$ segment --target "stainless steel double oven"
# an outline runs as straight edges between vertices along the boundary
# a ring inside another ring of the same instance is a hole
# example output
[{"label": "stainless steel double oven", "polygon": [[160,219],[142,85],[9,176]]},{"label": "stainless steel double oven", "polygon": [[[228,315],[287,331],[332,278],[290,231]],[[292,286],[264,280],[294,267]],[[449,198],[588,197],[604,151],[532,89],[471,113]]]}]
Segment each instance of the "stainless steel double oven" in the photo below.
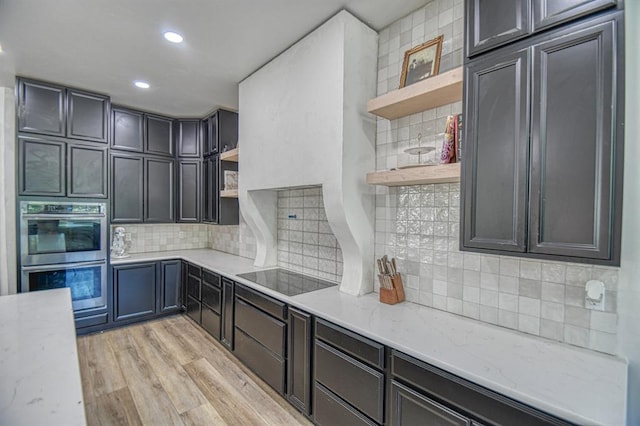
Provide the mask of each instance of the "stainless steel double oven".
[{"label": "stainless steel double oven", "polygon": [[107,220],[105,203],[22,201],[20,205],[21,277],[21,291],[25,292],[67,287],[71,290],[73,308],[77,311],[107,305],[106,279],[107,263]]}]

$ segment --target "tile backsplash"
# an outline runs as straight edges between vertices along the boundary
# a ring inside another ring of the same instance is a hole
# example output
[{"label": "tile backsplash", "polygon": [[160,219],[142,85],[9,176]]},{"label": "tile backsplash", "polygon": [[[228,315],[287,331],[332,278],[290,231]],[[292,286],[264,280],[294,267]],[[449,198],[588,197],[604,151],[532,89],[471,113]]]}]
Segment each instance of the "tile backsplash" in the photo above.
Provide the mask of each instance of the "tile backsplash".
[{"label": "tile backsplash", "polygon": [[[618,269],[584,264],[532,260],[506,256],[484,255],[459,251],[460,213],[460,184],[438,184],[401,187],[376,187],[375,257],[385,254],[396,257],[405,282],[407,300],[510,329],[608,353],[615,353],[617,344],[617,289]],[[398,88],[404,51],[444,33],[444,40],[440,73],[461,65],[463,58],[462,44],[463,30],[462,20],[463,0],[433,0],[413,13],[397,21],[380,32],[378,71],[378,96]],[[435,147],[436,151],[422,162],[431,162],[439,157],[447,114],[461,113],[463,104],[458,102],[395,120],[377,119],[376,170],[383,170],[402,166],[417,161],[404,154],[404,149],[417,145],[418,134],[422,136],[421,145]],[[606,288],[605,312],[587,310],[584,306],[585,282],[590,279],[603,280]]]},{"label": "tile backsplash", "polygon": [[341,280],[343,267],[341,250],[336,238],[328,223],[325,212],[321,186],[311,188],[278,191],[278,219],[277,240],[278,266],[336,282]]}]

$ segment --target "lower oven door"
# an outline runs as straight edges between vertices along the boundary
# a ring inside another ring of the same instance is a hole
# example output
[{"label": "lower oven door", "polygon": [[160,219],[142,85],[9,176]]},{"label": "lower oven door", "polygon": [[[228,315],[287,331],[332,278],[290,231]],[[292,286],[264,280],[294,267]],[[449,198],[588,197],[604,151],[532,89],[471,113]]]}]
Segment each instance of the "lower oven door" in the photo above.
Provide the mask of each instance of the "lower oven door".
[{"label": "lower oven door", "polygon": [[23,267],[22,272],[21,288],[22,292],[45,290],[68,287],[71,291],[73,311],[105,306],[107,301],[106,282],[106,260],[93,262]]}]

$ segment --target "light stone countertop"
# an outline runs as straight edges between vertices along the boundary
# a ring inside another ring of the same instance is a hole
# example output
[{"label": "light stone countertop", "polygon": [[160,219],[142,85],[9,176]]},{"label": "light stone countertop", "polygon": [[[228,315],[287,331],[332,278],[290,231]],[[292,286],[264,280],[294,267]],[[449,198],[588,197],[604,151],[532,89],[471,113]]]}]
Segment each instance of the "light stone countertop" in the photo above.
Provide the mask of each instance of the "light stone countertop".
[{"label": "light stone countertop", "polygon": [[86,425],[85,414],[77,350],[75,326],[70,293],[68,288],[0,296],[0,425]]},{"label": "light stone countertop", "polygon": [[286,296],[235,275],[262,269],[254,267],[251,260],[212,250],[203,249],[137,254],[125,259],[113,259],[112,264],[169,259],[183,259],[211,270],[323,318],[447,371],[524,403],[578,424],[594,424],[611,426],[624,425],[626,416],[627,362],[619,358],[521,333],[408,302],[391,306],[379,303],[376,293],[358,297],[342,293],[335,287],[291,297]]}]

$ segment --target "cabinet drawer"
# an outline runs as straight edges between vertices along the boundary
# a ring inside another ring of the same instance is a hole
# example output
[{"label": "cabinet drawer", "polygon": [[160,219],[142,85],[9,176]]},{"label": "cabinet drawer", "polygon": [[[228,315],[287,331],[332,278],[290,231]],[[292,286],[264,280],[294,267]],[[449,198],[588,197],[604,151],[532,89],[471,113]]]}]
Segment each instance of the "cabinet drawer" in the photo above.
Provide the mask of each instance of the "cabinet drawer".
[{"label": "cabinet drawer", "polygon": [[191,296],[187,297],[186,310],[187,315],[195,321],[200,324],[201,322],[201,305],[199,301],[194,299]]},{"label": "cabinet drawer", "polygon": [[314,417],[315,423],[321,426],[348,425],[362,425],[373,426],[376,424],[370,420],[334,395],[322,385],[316,383],[314,395]]},{"label": "cabinet drawer", "polygon": [[235,326],[240,329],[280,357],[285,357],[286,324],[277,320],[236,297],[235,316]]},{"label": "cabinet drawer", "polygon": [[249,288],[237,284],[236,289],[236,295],[243,298],[247,301],[279,319],[286,320],[286,304],[271,298]]},{"label": "cabinet drawer", "polygon": [[76,318],[75,321],[76,329],[93,326],[104,324],[108,323],[108,316],[107,312],[102,314],[94,315],[80,318]]},{"label": "cabinet drawer", "polygon": [[221,290],[202,281],[201,288],[201,297],[202,303],[206,305],[210,308],[216,313],[220,314],[220,310]]},{"label": "cabinet drawer", "polygon": [[237,357],[261,378],[277,391],[283,395],[285,386],[285,362],[283,358],[278,357],[245,333],[240,329],[236,327],[235,340],[235,348],[234,352]]},{"label": "cabinet drawer", "polygon": [[201,280],[194,276],[188,274],[187,281],[187,294],[191,297],[199,301],[201,300]]},{"label": "cabinet drawer", "polygon": [[476,420],[489,424],[522,425],[568,425],[568,423],[477,385],[444,371],[394,350],[392,354],[391,365],[391,370],[394,377],[424,392],[426,396],[431,396],[455,409],[461,410]]},{"label": "cabinet drawer", "polygon": [[201,276],[202,269],[198,266],[193,264],[188,263],[188,274],[200,278]]},{"label": "cabinet drawer", "polygon": [[384,419],[383,415],[384,397],[384,374],[373,369],[345,354],[317,340],[315,346],[315,379],[334,393],[377,422],[382,423]]},{"label": "cabinet drawer", "polygon": [[202,272],[202,276],[203,282],[216,287],[219,288],[221,287],[220,278],[221,280],[220,275],[217,274],[212,272],[205,269],[203,269]]},{"label": "cabinet drawer", "polygon": [[406,426],[430,424],[458,426],[470,426],[471,423],[469,419],[430,399],[402,385],[393,380],[391,388],[391,420],[390,424],[393,426],[400,425]]},{"label": "cabinet drawer", "polygon": [[352,332],[320,319],[316,319],[316,337],[317,337],[351,355],[355,357],[359,360],[367,363],[380,369],[384,369],[384,345],[358,335]]},{"label": "cabinet drawer", "polygon": [[220,338],[220,326],[221,324],[220,315],[209,308],[205,305],[202,305],[201,310],[201,324],[204,329],[210,334],[214,337],[219,340]]}]

